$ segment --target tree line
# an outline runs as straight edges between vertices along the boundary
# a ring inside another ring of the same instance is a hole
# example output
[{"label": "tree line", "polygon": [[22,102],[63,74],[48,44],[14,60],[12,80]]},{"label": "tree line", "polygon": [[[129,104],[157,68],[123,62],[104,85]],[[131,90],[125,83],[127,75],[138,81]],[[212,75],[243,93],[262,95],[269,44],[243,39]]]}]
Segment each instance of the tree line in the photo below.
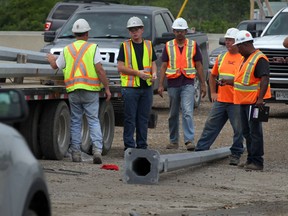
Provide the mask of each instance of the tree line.
[{"label": "tree line", "polygon": [[[250,7],[250,0],[239,0],[235,1],[227,0],[189,0],[181,16],[186,19],[190,27],[195,27],[196,30],[208,33],[221,33],[225,32],[227,28],[234,27],[242,20],[249,19]],[[0,31],[43,31],[46,17],[52,8],[58,0],[0,0],[1,9],[0,10]],[[184,0],[118,0],[119,3],[134,5],[146,5],[164,7],[169,9],[176,18]]]}]

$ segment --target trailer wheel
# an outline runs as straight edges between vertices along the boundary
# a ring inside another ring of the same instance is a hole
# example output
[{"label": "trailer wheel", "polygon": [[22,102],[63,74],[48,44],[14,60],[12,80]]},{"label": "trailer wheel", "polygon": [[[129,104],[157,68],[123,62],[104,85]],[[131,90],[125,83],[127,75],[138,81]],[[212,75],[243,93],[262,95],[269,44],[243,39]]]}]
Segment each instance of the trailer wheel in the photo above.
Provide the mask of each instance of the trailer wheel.
[{"label": "trailer wheel", "polygon": [[41,159],[43,155],[40,147],[39,140],[38,131],[40,114],[41,108],[41,104],[32,102],[30,103],[29,104],[29,115],[27,119],[23,122],[20,122],[18,127],[19,131],[24,137],[26,140],[29,147],[33,154],[37,159]]},{"label": "trailer wheel", "polygon": [[103,146],[102,155],[106,155],[109,151],[111,148],[114,137],[115,121],[114,110],[111,102],[103,100],[104,101],[100,101],[99,114],[99,119],[100,121],[103,138]]},{"label": "trailer wheel", "polygon": [[62,160],[67,151],[69,147],[70,139],[70,114],[69,109],[67,105],[64,101],[60,101],[54,102],[52,101],[46,104],[45,104],[40,123],[40,143],[43,155],[47,159],[58,160]]},{"label": "trailer wheel", "polygon": [[200,106],[201,98],[201,87],[200,82],[197,76],[196,76],[194,80],[194,86],[195,90],[194,95],[194,108],[198,108]]},{"label": "trailer wheel", "polygon": [[86,153],[91,155],[92,153],[92,146],[90,136],[89,127],[88,122],[86,118],[86,116],[84,113],[82,120],[82,131],[81,129],[82,142],[81,147],[82,151]]}]

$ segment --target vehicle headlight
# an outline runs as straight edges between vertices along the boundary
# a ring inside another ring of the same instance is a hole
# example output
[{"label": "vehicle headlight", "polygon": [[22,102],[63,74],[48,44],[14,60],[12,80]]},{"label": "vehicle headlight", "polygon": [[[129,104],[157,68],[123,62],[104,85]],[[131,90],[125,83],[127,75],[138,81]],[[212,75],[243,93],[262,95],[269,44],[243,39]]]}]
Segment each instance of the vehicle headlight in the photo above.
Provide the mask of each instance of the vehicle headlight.
[{"label": "vehicle headlight", "polygon": [[217,56],[210,56],[209,59],[209,66],[212,67],[214,66]]}]

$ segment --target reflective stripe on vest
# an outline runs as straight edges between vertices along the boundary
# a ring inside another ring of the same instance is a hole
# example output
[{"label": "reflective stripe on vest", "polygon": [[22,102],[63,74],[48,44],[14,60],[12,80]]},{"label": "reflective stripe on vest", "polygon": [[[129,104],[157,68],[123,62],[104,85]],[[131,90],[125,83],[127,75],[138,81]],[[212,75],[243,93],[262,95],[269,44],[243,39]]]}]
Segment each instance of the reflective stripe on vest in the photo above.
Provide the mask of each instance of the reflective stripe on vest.
[{"label": "reflective stripe on vest", "polygon": [[[234,97],[234,103],[237,104],[252,104],[256,102],[258,95],[259,97],[260,87],[260,83],[261,79],[259,78],[254,77],[254,73],[256,66],[257,63],[260,58],[265,58],[268,62],[268,59],[261,51],[257,50],[243,63],[242,67],[238,73],[240,75],[236,77],[234,81],[234,88],[235,92]],[[266,93],[264,97],[264,99],[270,98],[271,96],[270,85],[269,83]]]},{"label": "reflective stripe on vest", "polygon": [[67,92],[75,91],[73,90],[77,89],[83,89],[91,91],[101,91],[101,84],[98,77],[94,64],[94,57],[97,46],[96,44],[87,43],[87,42],[79,40],[69,45],[64,48],[64,57],[66,62],[66,66],[63,70],[64,74],[64,80],[66,87]]},{"label": "reflective stripe on vest", "polygon": [[185,42],[182,53],[181,54],[176,41],[175,39],[170,41],[166,42],[166,47],[167,53],[169,57],[169,60],[166,72],[166,75],[168,79],[178,78],[181,74],[181,73],[185,75],[187,78],[191,78],[192,79],[195,77],[196,73],[195,63],[193,59],[194,56],[196,52],[196,42],[192,40],[186,39]]},{"label": "reflective stripe on vest", "polygon": [[264,57],[265,58],[264,54],[260,51],[256,53],[249,62],[244,73],[245,74],[243,78],[242,82],[244,85],[248,85],[250,82],[252,70],[253,72],[255,69],[254,67],[255,65],[258,61],[260,57]]},{"label": "reflective stripe on vest", "polygon": [[[131,39],[130,39],[123,42],[125,61],[124,63],[126,67],[132,68],[135,70],[139,70],[139,69],[135,52],[132,41]],[[151,41],[147,40],[143,40],[143,56],[142,63],[145,73],[151,75],[152,78],[152,45]],[[121,86],[126,87],[139,87],[140,85],[140,77],[138,76],[131,75],[127,75],[123,73],[120,73],[121,77]],[[150,78],[146,80],[147,85],[150,86],[152,85],[151,78]]]},{"label": "reflective stripe on vest", "polygon": [[224,60],[227,55],[228,52],[226,52],[221,54],[220,54],[218,58],[218,67],[219,79],[218,77],[219,81],[221,79],[229,79],[233,80],[234,78],[234,72],[232,75],[232,73],[227,71],[223,71],[222,65],[223,65]]}]

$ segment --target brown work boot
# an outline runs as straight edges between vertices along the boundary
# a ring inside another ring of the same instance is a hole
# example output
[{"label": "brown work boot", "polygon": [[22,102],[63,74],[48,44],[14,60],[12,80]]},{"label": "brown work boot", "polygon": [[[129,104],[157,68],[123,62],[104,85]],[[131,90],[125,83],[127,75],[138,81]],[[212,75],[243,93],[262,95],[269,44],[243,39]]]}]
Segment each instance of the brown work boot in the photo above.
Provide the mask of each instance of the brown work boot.
[{"label": "brown work boot", "polygon": [[167,149],[178,149],[179,147],[178,143],[171,143],[167,145],[166,148]]},{"label": "brown work boot", "polygon": [[238,165],[240,161],[240,157],[236,155],[233,155],[233,154],[228,158],[230,158],[229,165],[237,166]]},{"label": "brown work boot", "polygon": [[196,147],[195,144],[189,141],[185,143],[185,144],[187,151],[194,151]]},{"label": "brown work boot", "polygon": [[263,165],[258,165],[254,163],[249,163],[251,164],[246,165],[245,170],[248,171],[263,171]]},{"label": "brown work boot", "polygon": [[93,164],[102,164],[102,156],[100,152],[96,151],[93,153]]},{"label": "brown work boot", "polygon": [[79,151],[75,151],[73,152],[72,153],[72,161],[75,162],[82,162],[81,152]]}]

